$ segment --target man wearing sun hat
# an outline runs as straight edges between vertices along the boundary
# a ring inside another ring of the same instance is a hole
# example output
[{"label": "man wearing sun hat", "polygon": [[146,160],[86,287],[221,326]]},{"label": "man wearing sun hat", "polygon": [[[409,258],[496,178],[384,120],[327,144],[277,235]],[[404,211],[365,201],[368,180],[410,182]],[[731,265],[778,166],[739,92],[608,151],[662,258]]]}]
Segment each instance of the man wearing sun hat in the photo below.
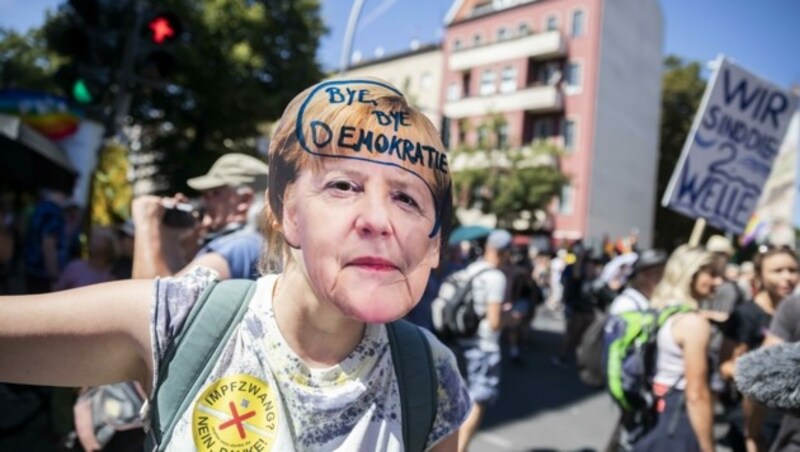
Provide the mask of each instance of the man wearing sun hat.
[{"label": "man wearing sun hat", "polygon": [[[171,198],[146,196],[135,199],[132,208],[136,231],[133,277],[138,278],[183,274],[198,265],[216,270],[220,279],[237,278],[254,279],[258,274],[258,262],[262,251],[263,239],[261,234],[253,228],[247,228],[248,212],[261,206],[257,201],[262,196],[267,184],[268,165],[256,158],[245,154],[229,153],[222,156],[214,163],[206,174],[188,179],[186,184],[200,192],[204,213],[193,227],[177,228],[165,225],[165,213],[178,203],[185,203],[186,199],[182,194]],[[181,260],[181,249],[177,246],[181,241],[194,242],[197,231],[200,231],[200,248],[189,261],[188,265],[181,266],[174,263]]]}]

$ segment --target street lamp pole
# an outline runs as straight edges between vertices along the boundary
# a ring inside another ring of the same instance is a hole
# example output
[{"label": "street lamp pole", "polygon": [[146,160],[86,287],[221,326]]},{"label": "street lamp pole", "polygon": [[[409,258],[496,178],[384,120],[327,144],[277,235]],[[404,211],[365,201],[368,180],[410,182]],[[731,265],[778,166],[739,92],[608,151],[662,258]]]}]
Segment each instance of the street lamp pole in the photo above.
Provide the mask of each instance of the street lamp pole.
[{"label": "street lamp pole", "polygon": [[354,0],[350,13],[343,43],[340,66],[340,75],[345,73],[349,66],[352,49],[352,45],[356,28],[365,0]]}]

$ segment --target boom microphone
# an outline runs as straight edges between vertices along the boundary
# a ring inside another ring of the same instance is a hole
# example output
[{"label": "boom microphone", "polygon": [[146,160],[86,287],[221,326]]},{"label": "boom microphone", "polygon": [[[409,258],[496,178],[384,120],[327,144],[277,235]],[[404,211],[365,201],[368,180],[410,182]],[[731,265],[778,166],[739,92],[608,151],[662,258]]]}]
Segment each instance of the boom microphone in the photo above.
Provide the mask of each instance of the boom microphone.
[{"label": "boom microphone", "polygon": [[761,348],[743,355],[738,359],[736,364],[735,381],[739,390],[748,397],[768,407],[789,412],[795,415],[800,414],[800,343],[789,343]]}]

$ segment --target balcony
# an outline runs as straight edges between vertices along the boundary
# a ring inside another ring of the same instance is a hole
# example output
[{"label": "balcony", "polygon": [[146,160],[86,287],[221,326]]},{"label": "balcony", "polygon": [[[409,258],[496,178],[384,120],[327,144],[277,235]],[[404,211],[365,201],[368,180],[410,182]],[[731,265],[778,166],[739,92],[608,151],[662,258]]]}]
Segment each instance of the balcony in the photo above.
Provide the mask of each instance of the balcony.
[{"label": "balcony", "polygon": [[461,71],[480,66],[521,58],[548,59],[566,54],[566,42],[559,31],[550,31],[498,42],[494,42],[479,46],[453,52],[449,57],[448,63],[450,71]]},{"label": "balcony", "polygon": [[453,101],[448,101],[444,107],[444,113],[447,117],[455,119],[476,116],[483,116],[488,114],[515,111],[522,111],[543,112],[558,111],[563,109],[563,95],[557,85],[542,85],[529,87],[514,92],[484,96],[468,97]]}]

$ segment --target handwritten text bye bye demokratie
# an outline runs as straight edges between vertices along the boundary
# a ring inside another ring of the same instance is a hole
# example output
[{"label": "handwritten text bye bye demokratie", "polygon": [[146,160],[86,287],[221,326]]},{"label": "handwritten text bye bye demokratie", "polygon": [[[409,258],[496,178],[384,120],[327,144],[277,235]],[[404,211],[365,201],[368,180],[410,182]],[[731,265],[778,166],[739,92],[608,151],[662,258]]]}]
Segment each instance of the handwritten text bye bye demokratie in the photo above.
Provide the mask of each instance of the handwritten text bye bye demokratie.
[{"label": "handwritten text bye bye demokratie", "polygon": [[[312,153],[323,155],[319,150],[334,142],[338,148],[353,150],[355,158],[369,158],[369,154],[379,154],[437,171],[448,172],[447,156],[433,146],[396,135],[403,128],[411,126],[407,113],[400,111],[383,111],[377,108],[379,104],[372,97],[369,89],[361,88],[355,89],[345,86],[326,86],[320,95],[325,96],[329,104],[368,104],[374,107],[371,113],[375,116],[378,124],[386,128],[386,133],[343,124],[335,129],[322,120],[312,119],[308,124],[311,142],[306,144],[306,151],[311,144],[318,150]],[[298,120],[298,125],[302,128],[302,108]],[[298,139],[303,131],[298,128]]]}]

